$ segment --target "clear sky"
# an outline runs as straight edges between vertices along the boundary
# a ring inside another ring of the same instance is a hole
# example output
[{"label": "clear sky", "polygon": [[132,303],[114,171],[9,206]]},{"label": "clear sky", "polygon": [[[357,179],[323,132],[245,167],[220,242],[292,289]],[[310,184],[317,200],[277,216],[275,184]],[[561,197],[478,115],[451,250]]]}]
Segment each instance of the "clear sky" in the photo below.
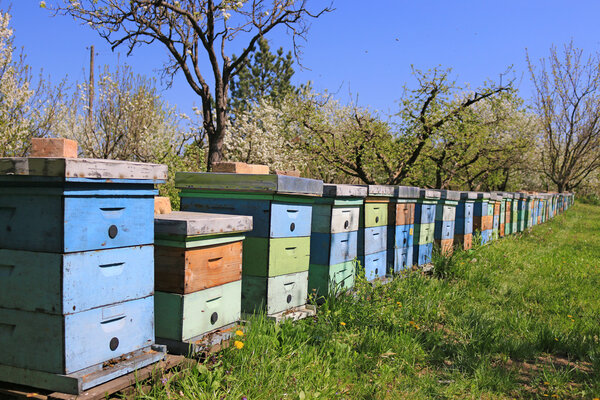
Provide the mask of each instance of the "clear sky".
[{"label": "clear sky", "polygon": [[[531,58],[536,60],[547,55],[551,44],[563,45],[573,39],[577,46],[589,52],[600,50],[600,1],[514,0],[436,0],[384,0],[376,1],[354,0],[336,0],[334,12],[312,21],[308,39],[304,44],[302,63],[307,69],[298,69],[293,79],[297,84],[311,80],[315,89],[335,92],[340,100],[347,101],[350,93],[358,97],[358,103],[380,111],[384,114],[396,112],[403,85],[414,86],[411,65],[421,70],[439,66],[452,67],[456,81],[476,87],[487,79],[494,79],[509,66],[513,64],[521,96],[527,99],[532,93],[525,58],[525,48],[529,50]],[[10,5],[17,46],[23,47],[35,75],[41,69],[55,81],[67,76],[70,81],[82,81],[86,79],[89,62],[88,46],[94,44],[96,51],[96,65],[123,63],[131,64],[135,72],[158,77],[158,70],[167,56],[166,50],[157,44],[137,49],[127,58],[124,49],[114,51],[92,30],[67,17],[51,17],[50,11],[39,8],[39,0],[1,0],[0,5],[5,11]],[[193,105],[201,102],[181,76],[177,76],[173,87],[163,92],[164,97],[183,112],[190,113]],[[272,47],[290,48],[292,42],[282,29],[270,36]],[[313,6],[328,3],[323,0],[311,0]]]}]

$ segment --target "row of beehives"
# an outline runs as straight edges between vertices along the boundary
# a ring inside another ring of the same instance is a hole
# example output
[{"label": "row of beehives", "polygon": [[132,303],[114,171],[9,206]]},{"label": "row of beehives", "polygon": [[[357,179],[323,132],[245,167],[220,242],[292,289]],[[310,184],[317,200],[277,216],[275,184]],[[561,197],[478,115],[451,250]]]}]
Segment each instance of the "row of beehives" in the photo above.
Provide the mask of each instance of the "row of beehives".
[{"label": "row of beehives", "polygon": [[[470,222],[470,214],[461,214],[461,204],[472,204],[474,229],[481,225],[482,237],[490,219],[485,198],[454,200],[454,192],[438,192],[404,187],[325,185],[320,181],[286,176],[195,173],[178,173],[176,182],[181,191],[182,212],[153,217],[155,186],[166,178],[165,166],[104,160],[41,158],[0,159],[0,344],[0,380],[66,392],[76,393],[163,358],[165,347],[155,346],[155,336],[168,345],[194,340],[211,330],[239,321],[241,313],[262,310],[271,315],[304,305],[313,288],[320,294],[353,286],[356,259],[360,260],[369,279],[429,260],[434,239],[447,249],[450,215],[454,221]],[[530,201],[531,225],[572,203],[572,196],[539,196]],[[512,226],[513,198],[499,222],[499,236],[520,229]],[[465,228],[460,239],[466,242],[469,234]]]}]

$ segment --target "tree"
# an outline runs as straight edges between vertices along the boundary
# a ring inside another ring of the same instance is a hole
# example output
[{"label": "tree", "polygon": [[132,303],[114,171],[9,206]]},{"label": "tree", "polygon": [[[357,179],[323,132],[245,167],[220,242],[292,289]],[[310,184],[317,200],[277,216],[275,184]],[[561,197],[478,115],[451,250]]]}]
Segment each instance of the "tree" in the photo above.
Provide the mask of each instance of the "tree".
[{"label": "tree", "polygon": [[[307,19],[318,17],[333,8],[325,7],[312,11],[307,7],[307,0],[121,0],[62,0],[57,11],[74,17],[91,26],[114,48],[123,45],[127,46],[129,55],[136,46],[158,42],[168,49],[170,58],[164,68],[164,76],[172,82],[175,73],[181,71],[192,89],[201,98],[203,123],[209,142],[207,168],[221,160],[223,143],[228,121],[228,97],[231,81],[240,71],[249,54],[260,39],[279,27],[285,27],[291,34],[297,55],[297,38],[304,38],[308,28]],[[240,54],[234,61],[227,51],[231,41],[241,50]],[[211,93],[209,78],[214,81],[214,93]],[[206,60],[210,66],[210,71],[203,70]]]},{"label": "tree", "polygon": [[575,47],[573,41],[564,47],[562,56],[554,45],[550,50],[550,55],[547,60],[541,59],[538,68],[533,64],[527,53],[527,60],[531,78],[535,87],[534,106],[539,116],[542,129],[541,134],[541,162],[544,175],[555,184],[559,192],[569,191],[577,187],[591,174],[600,168],[600,56],[597,52],[585,58],[582,50]]},{"label": "tree", "polygon": [[[238,74],[231,82],[230,109],[236,112],[249,110],[251,103],[258,103],[262,101],[266,101],[274,106],[279,106],[288,93],[298,94],[299,90],[291,84],[291,79],[294,73],[292,52],[290,50],[284,57],[283,48],[279,48],[275,54],[271,53],[267,39],[262,38],[258,42],[259,46],[258,50],[253,49],[240,69]],[[233,62],[238,58],[233,55]]]},{"label": "tree", "polygon": [[15,48],[13,44],[13,31],[9,28],[10,14],[0,11],[0,132],[0,157],[22,157],[28,154],[32,137],[41,137],[50,136],[56,133],[56,123],[62,119],[61,114],[63,97],[61,93],[65,86],[64,80],[56,87],[47,82],[40,74],[37,87],[33,87],[31,69],[25,62],[25,57],[22,52],[15,57]]}]

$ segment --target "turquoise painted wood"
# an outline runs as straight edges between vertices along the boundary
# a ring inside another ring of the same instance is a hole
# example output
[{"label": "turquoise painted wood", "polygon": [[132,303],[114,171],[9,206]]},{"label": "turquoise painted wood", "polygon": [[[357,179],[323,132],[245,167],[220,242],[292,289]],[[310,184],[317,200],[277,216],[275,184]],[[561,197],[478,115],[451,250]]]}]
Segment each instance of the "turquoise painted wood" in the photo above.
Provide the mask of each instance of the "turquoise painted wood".
[{"label": "turquoise painted wood", "polygon": [[244,215],[253,216],[253,230],[248,232],[248,236],[267,238],[294,237],[301,237],[310,236],[311,229],[312,209],[310,205],[291,202],[289,203],[258,199],[254,200],[233,198],[228,198],[225,193],[221,198],[203,197],[181,197],[181,209],[185,211],[208,212],[224,214]]},{"label": "turquoise painted wood", "polygon": [[156,337],[184,341],[238,321],[241,313],[241,280],[187,294],[179,294],[157,291],[155,295],[155,307]]},{"label": "turquoise painted wood", "polygon": [[68,374],[111,359],[150,345],[154,343],[154,312],[153,295],[144,298],[63,316],[43,313],[6,309],[0,308],[0,344],[3,350],[0,354],[0,364],[59,374]]},{"label": "turquoise painted wood", "polygon": [[386,249],[387,247],[387,226],[378,226],[376,227],[366,228],[358,230],[358,255],[370,254],[377,253]]},{"label": "turquoise painted wood", "polygon": [[265,311],[267,315],[271,315],[296,307],[306,304],[308,292],[308,271],[304,272],[282,275],[268,278],[242,275],[242,312],[251,313]]},{"label": "turquoise painted wood", "polygon": [[360,211],[360,206],[348,207],[331,205],[329,204],[314,204],[312,212],[312,232],[327,233],[335,233],[356,231],[359,227]]},{"label": "turquoise painted wood", "polygon": [[298,272],[307,271],[310,261],[310,250],[311,242],[310,237],[266,238],[249,237],[244,240],[243,257],[242,274],[266,277],[270,277]]},{"label": "turquoise painted wood", "polygon": [[358,231],[351,232],[342,232],[333,234],[314,232],[311,237],[310,254],[310,263],[322,265],[334,265],[350,261],[357,257]]},{"label": "turquoise painted wood", "polygon": [[311,264],[309,268],[308,287],[308,294],[317,298],[321,296],[335,295],[350,289],[354,286],[356,269],[355,261],[348,261],[331,266],[327,265]]},{"label": "turquoise painted wood", "polygon": [[153,230],[153,217],[154,203],[153,196],[136,197],[132,196],[122,197],[63,197],[59,195],[44,195],[44,190],[40,189],[38,195],[22,196],[4,192],[0,197],[0,248],[58,253],[105,249],[138,245],[152,244],[154,239]]},{"label": "turquoise painted wood", "polygon": [[136,299],[152,295],[154,288],[154,253],[151,245],[95,251],[63,254],[0,249],[0,305],[4,308],[59,314],[71,314],[102,306]]},{"label": "turquoise painted wood", "polygon": [[361,263],[364,267],[364,271],[366,279],[370,281],[378,278],[382,278],[386,276],[387,272],[387,249],[376,253],[363,255],[363,257],[359,259]]}]

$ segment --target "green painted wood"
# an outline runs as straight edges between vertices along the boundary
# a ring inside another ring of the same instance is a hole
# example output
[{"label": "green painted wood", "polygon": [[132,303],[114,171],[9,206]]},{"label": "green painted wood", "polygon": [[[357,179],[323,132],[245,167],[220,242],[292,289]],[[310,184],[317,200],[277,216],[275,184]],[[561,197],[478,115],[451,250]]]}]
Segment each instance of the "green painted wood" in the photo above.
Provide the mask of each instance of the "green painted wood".
[{"label": "green painted wood", "polygon": [[360,224],[366,228],[384,226],[388,224],[388,206],[387,202],[365,202],[364,207],[364,224]]},{"label": "green painted wood", "polygon": [[208,236],[184,237],[173,235],[156,235],[155,244],[164,246],[182,248],[192,248],[209,246],[219,244],[224,244],[244,240],[246,236],[240,235],[218,235]]},{"label": "green painted wood", "polygon": [[241,280],[183,295],[157,291],[155,295],[155,308],[156,336],[158,337],[176,340],[187,340],[218,328],[234,323],[240,319],[241,307]]},{"label": "green painted wood", "polygon": [[309,271],[308,285],[309,295],[313,295],[317,297],[340,293],[353,287],[354,285],[356,266],[356,261],[349,261],[330,266],[315,264],[310,264]]},{"label": "green painted wood", "polygon": [[413,240],[415,245],[418,245],[432,243],[434,242],[434,238],[435,222],[431,223],[425,224],[414,224],[414,231]]},{"label": "green painted wood", "polygon": [[242,273],[246,275],[250,275],[262,277],[270,277],[304,271],[307,271],[310,263],[310,237],[276,238],[269,239],[265,238],[247,237],[244,243]]},{"label": "green painted wood", "polygon": [[304,197],[295,195],[268,194],[245,192],[208,191],[196,190],[181,190],[180,197],[214,198],[246,199],[251,200],[270,200],[294,203],[303,203],[312,204],[316,199],[320,199],[320,197]]},{"label": "green painted wood", "polygon": [[308,277],[309,271],[283,275],[268,278],[242,275],[242,311],[246,313],[251,313],[264,311],[269,315],[273,314],[306,304],[308,289]]}]

